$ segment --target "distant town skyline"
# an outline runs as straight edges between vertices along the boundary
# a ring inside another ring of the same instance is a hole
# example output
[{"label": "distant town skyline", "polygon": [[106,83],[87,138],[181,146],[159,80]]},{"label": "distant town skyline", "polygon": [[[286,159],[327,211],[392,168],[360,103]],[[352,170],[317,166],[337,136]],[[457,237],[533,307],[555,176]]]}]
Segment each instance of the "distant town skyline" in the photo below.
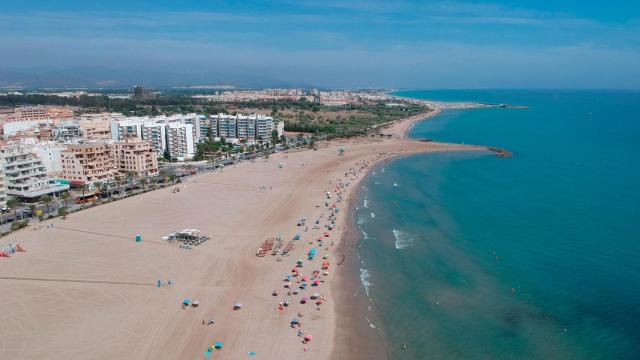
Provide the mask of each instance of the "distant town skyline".
[{"label": "distant town skyline", "polygon": [[138,83],[153,87],[223,84],[257,87],[373,87],[399,88],[595,88],[640,89],[640,3],[636,1],[566,1],[496,0],[492,2],[416,1],[260,1],[235,2],[231,1],[55,1],[32,0],[5,3],[0,18],[0,40],[4,54],[0,71],[0,86],[53,87],[129,87]]}]

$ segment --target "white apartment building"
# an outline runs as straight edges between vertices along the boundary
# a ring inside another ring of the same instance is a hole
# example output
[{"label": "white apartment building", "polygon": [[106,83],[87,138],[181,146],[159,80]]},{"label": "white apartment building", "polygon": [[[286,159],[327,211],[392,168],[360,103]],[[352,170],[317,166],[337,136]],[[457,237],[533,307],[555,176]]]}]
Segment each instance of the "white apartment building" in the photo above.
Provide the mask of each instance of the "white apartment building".
[{"label": "white apartment building", "polygon": [[[271,134],[273,130],[278,130],[274,123],[273,117],[262,115],[253,114],[249,115],[233,115],[219,114],[211,117],[211,122],[210,127],[213,131],[218,130],[212,134],[215,137],[230,139],[244,139],[252,142],[258,141],[271,142]],[[284,130],[284,124],[282,124],[282,133]]]},{"label": "white apartment building", "polygon": [[272,136],[272,131],[275,130],[274,125],[273,118],[268,116],[258,115],[259,116],[254,116],[255,120],[255,125],[256,129],[255,136],[255,140],[262,142],[271,142]]},{"label": "white apartment building", "polygon": [[142,139],[142,130],[143,120],[135,118],[130,120],[122,121],[111,121],[111,140],[122,141],[127,138],[133,137],[134,138]]},{"label": "white apartment building", "polygon": [[0,209],[6,209],[7,194],[5,182],[6,181],[4,172],[4,168],[2,160],[0,160]]},{"label": "white apartment building", "polygon": [[66,150],[66,146],[57,142],[53,141],[44,141],[40,142],[37,142],[31,145],[31,150],[42,162],[42,164],[46,167],[48,174],[60,174],[62,170],[61,153],[62,151]]},{"label": "white apartment building", "polygon": [[142,125],[142,139],[150,142],[153,149],[158,157],[162,157],[167,147],[166,134],[166,125],[162,123],[154,122],[147,122]]},{"label": "white apartment building", "polygon": [[0,153],[2,156],[5,178],[6,191],[7,195],[27,199],[35,199],[44,195],[58,193],[69,189],[69,185],[58,184],[51,178],[47,175],[47,169],[40,159],[36,156],[25,146],[21,144],[13,144],[0,148]]},{"label": "white apartment building", "polygon": [[248,116],[239,114],[236,117],[237,132],[235,136],[239,139],[256,139],[256,120],[255,116]]},{"label": "white apartment building", "polygon": [[167,152],[171,158],[181,161],[194,157],[195,151],[192,124],[183,124],[169,123],[166,128],[166,140]]},{"label": "white apartment building", "polygon": [[231,115],[219,114],[215,119],[216,123],[217,133],[217,137],[228,139],[232,139],[237,138],[237,121],[235,116]]}]

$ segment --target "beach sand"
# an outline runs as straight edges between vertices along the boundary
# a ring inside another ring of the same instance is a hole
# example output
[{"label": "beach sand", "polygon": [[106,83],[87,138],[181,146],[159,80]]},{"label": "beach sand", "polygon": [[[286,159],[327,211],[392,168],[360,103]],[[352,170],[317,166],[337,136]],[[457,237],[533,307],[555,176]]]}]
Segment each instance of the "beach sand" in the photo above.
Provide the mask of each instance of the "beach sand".
[{"label": "beach sand", "polygon": [[[217,359],[240,359],[253,357],[263,359],[316,359],[341,358],[340,349],[335,347],[341,306],[331,293],[341,286],[335,282],[347,268],[336,264],[342,255],[339,244],[347,224],[348,199],[368,170],[357,165],[367,161],[369,167],[388,156],[377,156],[385,151],[393,156],[429,151],[484,150],[480,147],[391,139],[359,138],[319,144],[319,149],[275,154],[270,157],[225,168],[222,172],[203,174],[180,184],[180,193],[165,188],[72,214],[66,218],[42,222],[38,228],[26,228],[1,239],[2,246],[10,239],[16,239],[26,251],[0,260],[0,359],[198,359],[216,340],[224,343],[223,349],[212,356]],[[307,295],[320,291],[328,300],[317,311],[312,304],[298,304],[299,296],[290,297],[291,304],[286,311],[277,311],[278,302],[287,299],[281,280],[289,274],[297,259],[305,259],[304,273],[320,268],[321,258],[326,252],[331,262],[331,273],[317,289],[305,290]],[[307,262],[305,255],[312,245],[308,244],[327,230],[311,230],[312,221],[327,214],[324,193],[333,189],[336,183],[350,168],[357,169],[355,175],[346,177],[350,185],[344,190],[336,225],[325,244],[335,243],[328,251],[318,247],[320,256],[313,262]],[[297,233],[303,235],[290,255],[278,263],[275,256],[256,257],[256,251],[264,239],[277,233],[284,234],[285,243]],[[191,250],[182,249],[176,244],[168,244],[162,237],[183,228],[196,228],[213,238]],[[305,345],[288,323],[302,310],[303,332],[314,335],[311,343]],[[309,232],[304,232],[295,224],[302,216],[310,220]],[[181,304],[184,298],[200,301],[199,307],[182,309]],[[407,127],[400,121],[386,130],[400,135]],[[202,320],[216,319],[213,326],[202,325]],[[240,311],[232,311],[235,302],[244,303]],[[140,244],[133,241],[136,234],[143,236]],[[336,155],[339,147],[346,149],[343,156]],[[273,289],[278,289],[279,297],[272,296]],[[155,287],[158,280],[162,281],[162,288]]]}]

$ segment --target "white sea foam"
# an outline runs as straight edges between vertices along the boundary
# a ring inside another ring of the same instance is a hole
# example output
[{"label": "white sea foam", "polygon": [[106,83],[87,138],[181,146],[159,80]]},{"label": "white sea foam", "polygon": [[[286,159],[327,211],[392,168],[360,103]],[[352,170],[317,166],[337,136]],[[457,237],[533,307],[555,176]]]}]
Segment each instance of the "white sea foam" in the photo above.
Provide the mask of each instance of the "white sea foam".
[{"label": "white sea foam", "polygon": [[398,187],[399,186],[398,183],[394,182],[393,185],[394,187]]},{"label": "white sea foam", "polygon": [[405,249],[413,244],[414,240],[408,233],[399,230],[393,229],[393,233],[395,238],[395,248],[399,250]]},{"label": "white sea foam", "polygon": [[365,319],[368,323],[370,327],[375,329],[376,328],[375,326],[367,316],[364,317]]},{"label": "white sea foam", "polygon": [[370,214],[371,218],[375,218],[375,214],[373,212],[371,213]]},{"label": "white sea foam", "polygon": [[383,173],[385,172],[385,168],[383,166],[381,169],[382,174]]},{"label": "white sea foam", "polygon": [[370,274],[367,269],[361,267],[360,272],[360,276],[361,282],[365,290],[367,297],[369,297],[369,289],[372,284],[369,280],[370,280]]},{"label": "white sea foam", "polygon": [[364,208],[368,208],[368,199],[365,198],[363,202],[363,206]]},{"label": "white sea foam", "polygon": [[359,215],[357,220],[356,223],[357,225],[361,225],[367,222],[368,219],[363,215]]}]

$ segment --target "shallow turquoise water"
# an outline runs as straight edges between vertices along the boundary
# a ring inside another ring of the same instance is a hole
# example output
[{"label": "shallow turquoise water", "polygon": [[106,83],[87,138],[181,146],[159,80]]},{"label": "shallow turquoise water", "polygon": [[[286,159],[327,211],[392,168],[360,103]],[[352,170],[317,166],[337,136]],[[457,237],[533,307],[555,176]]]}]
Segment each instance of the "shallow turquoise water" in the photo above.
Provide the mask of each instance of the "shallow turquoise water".
[{"label": "shallow turquoise water", "polygon": [[[427,154],[396,160],[377,169],[366,179],[357,212],[358,223],[365,236],[359,247],[363,275],[373,306],[372,321],[392,342],[391,358],[480,359],[634,359],[640,358],[640,165],[640,101],[639,92],[519,91],[411,91],[400,95],[434,100],[461,100],[528,105],[530,109],[501,109],[451,110],[413,127],[412,137],[498,146],[514,151],[513,158],[500,158],[484,153]],[[406,350],[399,349],[406,342]]]}]

